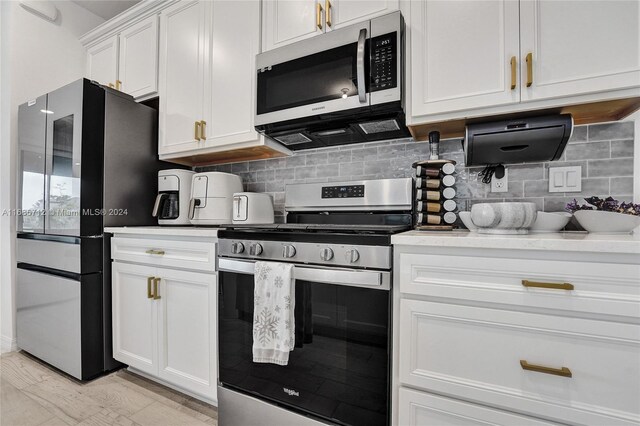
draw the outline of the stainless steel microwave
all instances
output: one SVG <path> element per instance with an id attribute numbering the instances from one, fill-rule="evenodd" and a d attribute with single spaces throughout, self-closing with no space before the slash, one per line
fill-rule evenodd
<path id="1" fill-rule="evenodd" d="M 399 11 L 336 30 L 257 55 L 257 100 L 255 122 L 256 130 L 282 143 L 291 149 L 302 149 L 404 137 L 410 135 L 405 125 L 403 103 L 404 39 L 404 21 Z"/>

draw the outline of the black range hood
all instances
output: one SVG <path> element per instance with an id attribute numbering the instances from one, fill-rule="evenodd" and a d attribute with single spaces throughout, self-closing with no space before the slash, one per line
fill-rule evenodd
<path id="1" fill-rule="evenodd" d="M 405 124 L 405 117 L 400 101 L 381 105 L 376 105 L 330 113 L 311 116 L 283 122 L 256 126 L 256 130 L 281 143 L 291 150 L 299 150 L 330 146 L 343 145 L 409 137 L 410 133 Z"/>
<path id="2" fill-rule="evenodd" d="M 573 117 L 569 114 L 558 114 L 482 123 L 472 124 L 467 125 L 464 143 L 465 159 L 466 166 L 552 161 L 559 159 L 562 155 L 572 132 L 573 124 Z"/>

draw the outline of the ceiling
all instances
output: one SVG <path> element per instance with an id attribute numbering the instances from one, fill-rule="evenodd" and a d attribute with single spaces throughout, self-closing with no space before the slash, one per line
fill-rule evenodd
<path id="1" fill-rule="evenodd" d="M 106 20 L 110 19 L 138 3 L 141 0 L 71 0 L 76 4 L 88 10 L 98 16 Z"/>

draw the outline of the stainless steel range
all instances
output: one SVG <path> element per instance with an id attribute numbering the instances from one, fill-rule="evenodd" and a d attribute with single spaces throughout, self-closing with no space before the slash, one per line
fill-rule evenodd
<path id="1" fill-rule="evenodd" d="M 220 231 L 218 264 L 220 289 L 219 300 L 219 425 L 302 425 L 306 424 L 389 425 L 390 338 L 392 269 L 391 235 L 411 228 L 412 182 L 410 178 L 348 182 L 287 185 L 285 198 L 286 224 L 240 226 Z M 256 260 L 294 263 L 295 293 L 295 347 L 286 366 L 252 362 L 254 291 L 254 270 Z"/>

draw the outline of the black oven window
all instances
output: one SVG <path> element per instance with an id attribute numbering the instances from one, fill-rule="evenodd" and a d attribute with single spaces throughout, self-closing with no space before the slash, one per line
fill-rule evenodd
<path id="1" fill-rule="evenodd" d="M 357 95 L 357 70 L 356 66 L 357 52 L 357 43 L 350 44 L 272 66 L 270 70 L 259 71 L 257 75 L 258 98 L 257 105 L 257 114 L 262 114 L 315 103 Z"/>
<path id="2" fill-rule="evenodd" d="M 386 425 L 388 421 L 389 335 L 389 292 L 385 291 L 301 281 L 296 281 L 296 306 L 295 310 L 296 348 L 291 352 L 288 366 L 252 363 L 253 276 L 221 272 L 219 302 L 219 360 L 220 380 L 224 386 L 287 406 L 291 409 L 311 414 L 342 424 Z"/>

